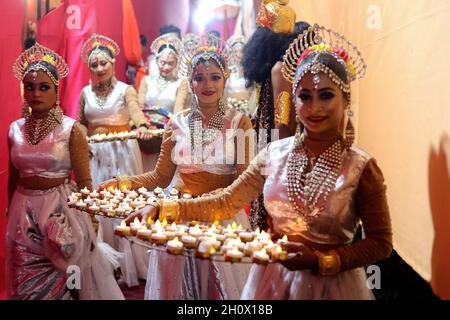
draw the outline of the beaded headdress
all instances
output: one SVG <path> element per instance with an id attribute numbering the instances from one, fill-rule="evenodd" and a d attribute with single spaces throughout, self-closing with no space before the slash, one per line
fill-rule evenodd
<path id="1" fill-rule="evenodd" d="M 222 41 L 213 35 L 209 34 L 199 38 L 195 50 L 183 50 L 180 62 L 179 72 L 181 77 L 185 77 L 192 78 L 193 71 L 201 60 L 205 60 L 207 65 L 208 65 L 211 60 L 215 62 L 219 67 L 223 75 L 226 79 L 229 78 L 230 72 L 228 65 L 228 57 L 224 53 L 222 49 L 224 46 Z M 219 58 L 221 57 L 223 61 Z"/>
<path id="2" fill-rule="evenodd" d="M 226 43 L 225 50 L 225 55 L 229 57 L 229 65 L 230 69 L 234 69 L 237 67 L 236 54 L 236 47 L 244 47 L 247 41 L 245 37 L 241 36 L 233 36 L 228 39 Z"/>
<path id="3" fill-rule="evenodd" d="M 22 81 L 29 72 L 35 73 L 40 70 L 45 71 L 57 87 L 59 84 L 59 79 L 66 77 L 68 74 L 69 70 L 68 66 L 62 57 L 57 54 L 52 50 L 43 46 L 36 42 L 36 44 L 22 53 L 17 59 L 13 65 L 13 72 L 16 78 Z M 54 67 L 59 78 L 55 78 L 48 68 L 46 63 Z"/>
<path id="4" fill-rule="evenodd" d="M 283 64 L 282 73 L 286 80 L 293 84 L 292 90 L 295 92 L 299 82 L 310 71 L 313 75 L 313 82 L 317 85 L 320 81 L 319 73 L 322 72 L 328 75 L 331 80 L 345 93 L 350 93 L 350 82 L 363 78 L 365 75 L 367 67 L 357 47 L 350 41 L 344 38 L 344 36 L 322 26 L 315 24 L 297 37 L 287 50 L 283 60 Z M 320 61 L 320 55 L 326 55 L 334 57 L 344 68 L 347 74 L 347 78 L 348 82 L 344 82 L 334 71 Z M 306 59 L 312 55 L 313 59 Z"/>
<path id="5" fill-rule="evenodd" d="M 256 19 L 256 23 L 258 27 L 266 27 L 276 33 L 293 33 L 295 26 L 296 16 L 295 12 L 292 8 L 288 6 L 289 0 L 264 0 L 261 6 Z"/>
<path id="6" fill-rule="evenodd" d="M 91 58 L 96 56 L 100 54 L 104 55 L 106 59 L 112 63 L 116 62 L 114 58 L 120 53 L 120 49 L 117 43 L 112 39 L 102 35 L 93 34 L 83 45 L 81 52 L 81 56 L 84 62 L 89 62 Z M 98 47 L 104 47 L 108 48 L 111 52 L 113 57 L 112 58 L 102 50 Z"/>
<path id="7" fill-rule="evenodd" d="M 173 53 L 177 58 L 178 56 L 180 51 L 181 45 L 181 40 L 174 36 L 170 34 L 163 34 L 157 38 L 153 41 L 150 47 L 152 54 L 154 54 L 158 56 L 162 53 L 167 51 Z"/>

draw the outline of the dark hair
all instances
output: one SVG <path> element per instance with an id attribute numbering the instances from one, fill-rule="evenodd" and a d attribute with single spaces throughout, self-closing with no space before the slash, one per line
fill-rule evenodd
<path id="1" fill-rule="evenodd" d="M 294 33 L 299 34 L 303 33 L 306 30 L 311 26 L 308 22 L 303 21 L 299 21 L 295 23 L 294 29 Z"/>
<path id="2" fill-rule="evenodd" d="M 158 51 L 158 54 L 162 52 L 164 49 L 169 48 L 173 50 L 176 54 L 178 53 L 176 49 L 173 45 L 169 44 L 163 44 L 165 45 L 161 45 Z"/>
<path id="3" fill-rule="evenodd" d="M 180 39 L 181 37 L 181 29 L 174 25 L 165 25 L 160 28 L 160 35 L 171 33 L 176 33 Z"/>
<path id="4" fill-rule="evenodd" d="M 140 41 L 141 45 L 145 47 L 147 45 L 148 41 L 145 35 L 144 34 L 140 34 Z"/>
<path id="5" fill-rule="evenodd" d="M 38 64 L 42 65 L 46 68 L 48 69 L 48 70 L 53 76 L 57 81 L 59 78 L 58 74 L 54 66 L 47 62 L 48 61 L 38 60 L 40 61 L 35 61 L 30 64 L 27 68 L 25 72 L 25 74 L 29 72 L 29 70 L 33 68 L 33 66 L 37 65 Z"/>
<path id="6" fill-rule="evenodd" d="M 89 58 L 91 54 L 94 50 L 100 50 L 104 52 L 112 59 L 114 58 L 112 51 L 107 47 L 105 46 L 98 46 L 89 51 L 89 56 L 88 54 Z"/>
<path id="7" fill-rule="evenodd" d="M 221 33 L 219 31 L 215 30 L 210 30 L 212 31 L 208 31 L 207 34 L 211 34 L 218 38 L 221 38 Z"/>
<path id="8" fill-rule="evenodd" d="M 296 33 L 276 33 L 265 27 L 261 27 L 256 30 L 248 41 L 244 48 L 242 63 L 244 73 L 248 86 L 254 81 L 261 84 L 265 79 L 270 78 L 273 65 L 278 61 L 282 61 L 282 59 L 291 42 L 300 34 L 310 26 L 307 22 L 298 22 L 299 26 Z"/>

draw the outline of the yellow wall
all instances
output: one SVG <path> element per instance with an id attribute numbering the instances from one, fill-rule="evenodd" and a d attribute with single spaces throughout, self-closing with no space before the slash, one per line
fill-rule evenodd
<path id="1" fill-rule="evenodd" d="M 376 158 L 385 175 L 393 225 L 395 249 L 415 270 L 431 283 L 435 293 L 450 300 L 450 87 L 449 83 L 450 65 L 450 0 L 291 0 L 290 4 L 296 11 L 298 20 L 304 20 L 311 23 L 318 22 L 344 34 L 359 47 L 368 65 L 367 77 L 354 87 L 354 105 L 358 144 Z"/>

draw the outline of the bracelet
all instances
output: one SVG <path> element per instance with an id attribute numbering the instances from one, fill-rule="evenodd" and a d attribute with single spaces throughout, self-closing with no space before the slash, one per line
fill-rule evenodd
<path id="1" fill-rule="evenodd" d="M 116 176 L 113 178 L 115 178 L 117 182 L 117 186 L 120 191 L 129 190 L 131 190 L 132 186 L 132 183 L 130 179 L 126 176 Z"/>
<path id="2" fill-rule="evenodd" d="M 161 199 L 159 202 L 159 219 L 160 221 L 166 219 L 167 222 L 170 223 L 177 221 L 179 214 L 179 208 L 178 203 L 176 200 L 168 199 Z"/>
<path id="3" fill-rule="evenodd" d="M 290 115 L 292 106 L 291 102 L 291 98 L 289 93 L 285 91 L 282 91 L 278 96 L 276 100 L 275 107 L 275 124 L 278 125 L 276 124 L 288 125 L 290 121 Z"/>
<path id="4" fill-rule="evenodd" d="M 318 259 L 319 269 L 319 274 L 322 276 L 334 276 L 338 274 L 340 270 L 341 263 L 339 254 L 334 250 L 331 250 L 327 252 L 314 251 L 315 256 L 316 255 Z"/>

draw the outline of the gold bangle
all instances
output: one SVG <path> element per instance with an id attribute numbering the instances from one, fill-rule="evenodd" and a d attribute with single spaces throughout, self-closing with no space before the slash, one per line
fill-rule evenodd
<path id="1" fill-rule="evenodd" d="M 115 177 L 117 181 L 118 187 L 121 191 L 127 190 L 131 190 L 132 186 L 132 183 L 130 179 L 126 176 L 118 176 L 116 177 Z"/>
<path id="2" fill-rule="evenodd" d="M 334 276 L 338 274 L 340 270 L 340 266 L 341 264 L 339 255 L 335 250 L 331 250 L 327 252 L 314 251 L 314 254 L 317 256 L 319 265 L 319 274 L 322 276 Z"/>
<path id="3" fill-rule="evenodd" d="M 168 199 L 161 199 L 159 202 L 159 210 L 160 208 L 159 220 L 163 221 L 165 218 L 168 223 L 171 223 L 177 221 L 179 214 L 179 208 L 178 203 L 176 200 Z"/>
<path id="4" fill-rule="evenodd" d="M 288 125 L 290 121 L 291 105 L 291 97 L 289 93 L 285 91 L 282 91 L 278 96 L 276 100 L 275 107 L 275 124 Z"/>

